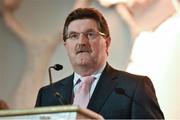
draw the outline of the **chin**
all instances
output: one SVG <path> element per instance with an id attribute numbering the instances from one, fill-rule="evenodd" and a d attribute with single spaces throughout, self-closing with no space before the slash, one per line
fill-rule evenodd
<path id="1" fill-rule="evenodd" d="M 90 64 L 90 63 L 86 61 L 83 61 L 76 63 L 81 66 L 85 66 Z"/>
<path id="2" fill-rule="evenodd" d="M 82 56 L 83 55 L 79 56 L 74 59 L 72 59 L 72 63 L 73 61 L 76 65 L 81 66 L 87 66 L 88 64 L 88 66 L 92 64 L 94 64 L 94 58 L 93 60 L 91 56 L 86 56 L 88 55 L 84 56 L 86 55 Z"/>
<path id="3" fill-rule="evenodd" d="M 76 61 L 77 65 L 82 66 L 87 66 L 88 64 L 88 66 L 92 64 L 92 60 L 88 60 L 90 59 L 86 60 L 88 59 L 82 59 L 78 61 Z"/>

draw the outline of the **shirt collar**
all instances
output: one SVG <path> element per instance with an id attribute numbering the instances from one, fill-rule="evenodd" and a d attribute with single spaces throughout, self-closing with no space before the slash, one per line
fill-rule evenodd
<path id="1" fill-rule="evenodd" d="M 100 77 L 102 73 L 105 68 L 106 64 L 104 64 L 99 70 L 91 75 L 92 77 L 93 75 L 96 79 L 95 80 L 100 78 Z M 73 82 L 74 86 L 81 77 L 82 79 L 82 76 L 81 76 L 75 72 L 74 74 L 74 78 Z"/>

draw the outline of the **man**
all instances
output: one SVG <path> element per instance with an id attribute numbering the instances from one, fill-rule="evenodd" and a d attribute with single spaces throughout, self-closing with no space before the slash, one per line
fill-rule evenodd
<path id="1" fill-rule="evenodd" d="M 67 50 L 69 58 L 73 68 L 74 72 L 73 74 L 69 76 L 58 82 L 54 83 L 54 88 L 62 95 L 61 100 L 64 101 L 64 104 L 69 104 L 78 105 L 89 109 L 101 115 L 106 119 L 129 118 L 164 118 L 163 114 L 158 104 L 154 88 L 149 78 L 145 76 L 139 76 L 128 73 L 121 71 L 116 70 L 107 63 L 108 51 L 111 42 L 111 38 L 109 33 L 109 29 L 106 21 L 102 14 L 96 10 L 92 8 L 79 8 L 70 13 L 65 22 L 64 27 L 63 33 L 64 45 Z M 57 100 L 54 96 L 50 86 L 47 86 L 40 89 L 36 103 L 36 107 L 41 106 L 51 106 L 63 104 Z M 83 89 L 83 85 L 86 80 L 87 76 L 93 78 L 89 92 L 81 98 L 82 97 L 78 95 L 82 92 L 78 90 Z M 89 100 L 85 99 L 90 96 Z M 90 86 L 87 85 L 85 88 Z"/>

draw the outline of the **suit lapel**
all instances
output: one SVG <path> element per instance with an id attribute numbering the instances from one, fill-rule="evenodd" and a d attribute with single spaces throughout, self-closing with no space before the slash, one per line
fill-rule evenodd
<path id="1" fill-rule="evenodd" d="M 98 113 L 99 113 L 99 112 L 106 101 L 106 100 L 113 90 L 114 90 L 115 86 L 115 79 L 117 78 L 116 71 L 107 64 L 104 71 L 103 72 L 97 84 L 93 94 L 91 98 L 87 108 L 92 110 Z"/>

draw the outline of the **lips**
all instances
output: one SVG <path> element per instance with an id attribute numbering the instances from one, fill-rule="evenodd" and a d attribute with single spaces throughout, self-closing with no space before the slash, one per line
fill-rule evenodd
<path id="1" fill-rule="evenodd" d="M 76 54 L 82 53 L 86 52 L 89 53 L 89 50 L 78 50 L 80 51 L 76 51 Z"/>

